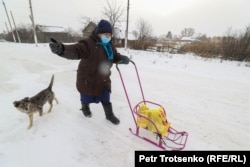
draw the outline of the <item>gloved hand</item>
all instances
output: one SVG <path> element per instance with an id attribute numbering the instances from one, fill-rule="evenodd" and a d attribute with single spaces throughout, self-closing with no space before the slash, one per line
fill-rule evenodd
<path id="1" fill-rule="evenodd" d="M 129 64 L 130 60 L 127 56 L 122 56 L 120 62 L 119 60 L 119 64 Z"/>
<path id="2" fill-rule="evenodd" d="M 58 55 L 62 55 L 62 54 L 64 51 L 64 45 L 61 43 L 57 41 L 53 38 L 50 38 L 51 42 L 50 44 L 49 42 L 49 46 L 52 52 Z"/>

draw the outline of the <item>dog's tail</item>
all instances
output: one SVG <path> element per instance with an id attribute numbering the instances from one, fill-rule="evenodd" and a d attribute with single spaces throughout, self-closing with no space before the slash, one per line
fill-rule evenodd
<path id="1" fill-rule="evenodd" d="M 52 88 L 54 81 L 54 74 L 53 74 L 49 85 L 47 89 L 52 90 Z"/>

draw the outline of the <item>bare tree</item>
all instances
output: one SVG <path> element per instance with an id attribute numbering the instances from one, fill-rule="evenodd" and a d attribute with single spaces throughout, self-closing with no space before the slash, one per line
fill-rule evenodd
<path id="1" fill-rule="evenodd" d="M 167 39 L 172 39 L 172 32 L 170 31 L 169 30 L 166 36 Z"/>
<path id="2" fill-rule="evenodd" d="M 192 37 L 195 33 L 195 29 L 193 28 L 184 28 L 181 32 L 181 36 L 184 37 Z"/>
<path id="3" fill-rule="evenodd" d="M 88 17 L 87 16 L 83 16 L 80 18 L 80 22 L 83 26 L 84 27 L 88 25 L 92 20 Z"/>
<path id="4" fill-rule="evenodd" d="M 19 32 L 20 37 L 22 40 L 22 42 L 27 43 L 32 43 L 34 39 L 32 30 L 32 25 L 28 24 L 22 24 L 17 27 L 17 31 Z M 13 41 L 12 36 L 11 38 L 11 33 L 10 31 L 7 35 L 6 33 L 5 39 L 8 41 Z M 16 34 L 13 35 L 17 36 Z"/>
<path id="5" fill-rule="evenodd" d="M 235 40 L 236 42 L 235 38 L 237 38 L 237 33 L 235 32 L 233 32 L 232 27 L 229 27 L 227 31 L 227 34 L 224 38 L 223 36 L 222 42 L 223 58 L 226 59 L 233 59 L 233 54 L 235 46 Z"/>
<path id="6" fill-rule="evenodd" d="M 221 46 L 222 52 L 221 54 L 223 59 L 235 60 L 240 61 L 249 61 L 250 56 L 250 26 L 248 27 L 246 27 L 246 29 L 242 31 L 232 31 L 232 28 L 230 27 L 227 32 L 227 36 L 223 37 L 222 39 Z"/>
<path id="7" fill-rule="evenodd" d="M 139 37 L 139 33 L 135 30 L 132 31 L 133 36 L 137 39 Z"/>
<path id="8" fill-rule="evenodd" d="M 150 39 L 152 39 L 152 31 L 153 33 L 152 26 L 150 24 L 143 19 L 141 19 L 143 18 L 139 19 L 137 23 L 138 37 L 139 49 L 141 49 L 146 50 L 149 45 L 151 45 L 150 43 Z"/>
<path id="9" fill-rule="evenodd" d="M 200 40 L 201 41 L 205 41 L 207 38 L 206 34 L 199 33 L 196 35 L 196 39 Z"/>
<path id="10" fill-rule="evenodd" d="M 181 51 L 192 52 L 198 55 L 205 57 L 214 57 L 218 56 L 222 59 L 228 60 L 245 61 L 250 61 L 250 26 L 247 26 L 245 30 L 237 31 L 233 31 L 232 27 L 229 27 L 225 35 L 226 36 L 220 37 L 208 38 L 207 39 L 205 35 L 200 37 L 202 40 L 199 42 L 195 42 L 188 44 L 185 45 L 180 49 Z"/>
<path id="11" fill-rule="evenodd" d="M 114 31 L 115 27 L 116 29 L 116 25 L 117 23 L 122 21 L 122 18 L 125 10 L 124 9 L 122 4 L 117 4 L 116 0 L 106 0 L 106 2 L 104 6 L 103 12 L 102 13 L 107 17 L 110 22 Z"/>
<path id="12" fill-rule="evenodd" d="M 248 27 L 246 27 L 245 31 L 240 34 L 237 42 L 237 52 L 236 50 L 237 56 L 237 60 L 241 61 L 245 61 L 249 60 L 250 56 L 250 26 Z"/>
<path id="13" fill-rule="evenodd" d="M 139 40 L 143 40 L 147 39 L 152 36 L 152 26 L 143 19 L 139 19 L 137 23 L 137 27 L 139 35 L 139 37 L 138 35 Z"/>

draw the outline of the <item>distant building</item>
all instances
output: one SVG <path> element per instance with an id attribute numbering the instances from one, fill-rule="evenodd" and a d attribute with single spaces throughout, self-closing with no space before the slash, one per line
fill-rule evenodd
<path id="1" fill-rule="evenodd" d="M 125 45 L 125 40 L 126 25 L 125 24 L 121 24 L 120 26 L 115 28 L 114 31 L 114 37 L 115 37 L 114 41 L 116 46 L 120 47 L 124 47 Z M 129 48 L 134 45 L 134 44 L 137 39 L 137 37 L 136 39 L 132 32 L 129 31 L 128 33 L 127 46 Z"/>
<path id="2" fill-rule="evenodd" d="M 83 37 L 83 38 L 87 38 L 90 34 L 91 36 L 91 34 L 94 30 L 96 27 L 98 25 L 93 22 L 89 22 L 82 31 Z"/>
<path id="3" fill-rule="evenodd" d="M 192 37 L 182 37 L 180 40 L 180 42 L 186 43 L 199 42 L 201 41 L 197 39 Z"/>
<path id="4" fill-rule="evenodd" d="M 36 29 L 38 41 L 40 43 L 46 43 L 50 42 L 50 38 L 52 37 L 56 39 L 61 42 L 72 42 L 72 38 L 68 32 L 62 27 L 56 26 L 50 26 L 40 25 L 36 25 Z"/>

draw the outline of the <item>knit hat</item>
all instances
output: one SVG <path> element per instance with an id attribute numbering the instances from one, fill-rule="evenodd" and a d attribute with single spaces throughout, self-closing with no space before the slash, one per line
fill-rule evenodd
<path id="1" fill-rule="evenodd" d="M 106 20 L 101 20 L 98 24 L 96 30 L 96 34 L 105 33 L 111 33 L 112 35 L 112 27 L 110 23 Z"/>

